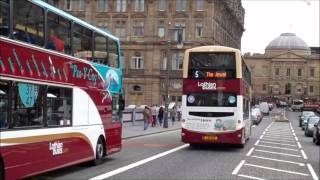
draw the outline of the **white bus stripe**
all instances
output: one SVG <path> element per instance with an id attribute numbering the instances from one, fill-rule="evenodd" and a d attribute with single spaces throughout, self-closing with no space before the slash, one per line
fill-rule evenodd
<path id="1" fill-rule="evenodd" d="M 251 148 L 247 154 L 246 155 L 246 156 L 250 156 L 254 150 L 254 148 Z"/>
<path id="2" fill-rule="evenodd" d="M 301 150 L 302 155 L 304 159 L 308 159 L 304 151 L 305 150 Z"/>
<path id="3" fill-rule="evenodd" d="M 262 150 L 256 149 L 255 151 L 263 152 L 267 153 L 276 154 L 288 156 L 297 157 L 301 157 L 303 156 L 293 154 L 283 153 L 282 153 L 271 151 Z"/>
<path id="4" fill-rule="evenodd" d="M 314 180 L 319 180 L 319 179 L 316 174 L 312 166 L 310 165 L 312 164 L 307 164 L 307 166 Z"/>
<path id="5" fill-rule="evenodd" d="M 281 143 L 272 142 L 264 141 L 260 141 L 261 143 L 272 144 L 283 145 L 296 147 L 297 146 L 293 144 Z"/>
<path id="6" fill-rule="evenodd" d="M 296 164 L 300 166 L 305 166 L 305 164 L 303 163 L 296 162 L 284 160 L 277 159 L 264 157 L 260 156 L 258 156 L 252 155 L 254 156 L 250 156 L 250 157 L 262 159 L 274 161 L 288 163 L 292 164 Z"/>
<path id="7" fill-rule="evenodd" d="M 185 144 L 183 145 L 170 150 L 164 152 L 150 157 L 139 161 L 128 165 L 117 169 L 95 177 L 89 179 L 92 180 L 105 179 L 120 173 L 124 172 L 128 170 L 144 164 L 146 163 L 162 157 L 172 153 L 180 150 L 189 146 L 189 144 Z"/>
<path id="8" fill-rule="evenodd" d="M 251 164 L 247 164 L 247 163 L 243 165 L 248 166 L 254 167 L 266 169 L 275 171 L 284 172 L 291 174 L 293 174 L 305 176 L 309 176 L 309 174 L 302 173 L 291 171 L 280 169 L 273 168 L 264 166 L 257 165 Z"/>
<path id="9" fill-rule="evenodd" d="M 242 160 L 238 165 L 233 171 L 232 174 L 235 175 L 239 172 L 240 168 L 244 165 L 245 161 L 246 160 Z"/>
<path id="10" fill-rule="evenodd" d="M 267 180 L 265 179 L 252 176 L 250 176 L 242 174 L 238 174 L 238 176 L 243 177 L 250 179 L 261 180 Z"/>
<path id="11" fill-rule="evenodd" d="M 275 149 L 279 149 L 291 151 L 298 151 L 298 149 L 294 149 L 281 147 L 272 146 L 264 145 L 257 145 L 257 146 L 271 148 Z"/>

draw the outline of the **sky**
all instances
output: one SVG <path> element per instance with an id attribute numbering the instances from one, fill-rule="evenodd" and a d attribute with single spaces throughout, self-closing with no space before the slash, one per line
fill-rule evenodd
<path id="1" fill-rule="evenodd" d="M 243 53 L 247 52 L 256 53 L 264 53 L 264 50 L 273 39 L 280 36 L 281 33 L 289 32 L 294 33 L 308 44 L 308 46 L 320 46 L 320 39 L 319 18 L 320 0 L 242 0 L 242 4 L 245 10 L 245 31 L 242 36 L 241 49 Z"/>

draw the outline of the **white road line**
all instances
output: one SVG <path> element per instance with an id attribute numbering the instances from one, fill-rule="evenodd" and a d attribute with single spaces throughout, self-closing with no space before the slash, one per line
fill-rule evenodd
<path id="1" fill-rule="evenodd" d="M 247 154 L 246 155 L 246 156 L 250 156 L 254 150 L 254 148 L 251 148 Z"/>
<path id="2" fill-rule="evenodd" d="M 295 135 L 295 140 L 298 141 L 299 141 L 297 137 Z"/>
<path id="3" fill-rule="evenodd" d="M 271 130 L 273 131 L 266 131 L 267 133 L 278 134 L 288 134 L 291 132 L 287 130 L 281 131 L 275 131 Z"/>
<path id="4" fill-rule="evenodd" d="M 312 164 L 307 164 L 307 166 L 314 180 L 319 180 L 319 179 L 316 174 L 312 166 L 310 165 Z"/>
<path id="5" fill-rule="evenodd" d="M 264 141 L 260 141 L 261 143 L 272 144 L 283 145 L 296 147 L 297 146 L 293 144 L 281 143 L 272 142 Z"/>
<path id="6" fill-rule="evenodd" d="M 271 148 L 275 149 L 279 149 L 291 151 L 298 151 L 298 149 L 294 149 L 281 147 L 270 146 L 266 145 L 257 145 L 257 146 Z"/>
<path id="7" fill-rule="evenodd" d="M 297 142 L 299 148 L 301 149 L 302 147 L 300 143 L 301 142 Z"/>
<path id="8" fill-rule="evenodd" d="M 265 131 L 261 134 L 264 135 L 265 135 L 266 132 Z"/>
<path id="9" fill-rule="evenodd" d="M 297 157 L 301 157 L 303 156 L 292 154 L 282 153 L 271 151 L 262 150 L 256 149 L 255 151 L 263 152 L 267 153 L 276 154 L 288 156 Z"/>
<path id="10" fill-rule="evenodd" d="M 304 159 L 308 159 L 304 151 L 305 150 L 301 150 L 301 153 Z"/>
<path id="11" fill-rule="evenodd" d="M 238 165 L 233 171 L 232 174 L 235 175 L 239 172 L 240 168 L 244 165 L 245 161 L 246 160 L 242 160 Z"/>
<path id="12" fill-rule="evenodd" d="M 274 138 L 288 140 L 294 140 L 294 137 L 290 138 L 286 137 L 278 136 L 264 135 L 265 138 Z"/>
<path id="13" fill-rule="evenodd" d="M 238 174 L 238 176 L 243 177 L 250 179 L 261 180 L 267 180 L 265 179 L 252 176 L 250 176 L 242 174 Z"/>
<path id="14" fill-rule="evenodd" d="M 260 168 L 271 170 L 277 171 L 280 172 L 285 172 L 290 174 L 294 174 L 304 176 L 309 176 L 309 174 L 302 173 L 291 171 L 280 169 L 273 168 L 264 166 L 257 165 L 251 164 L 247 164 L 247 163 L 243 165 L 248 166 Z"/>
<path id="15" fill-rule="evenodd" d="M 261 140 L 257 140 L 255 144 L 256 145 L 258 145 L 260 141 Z"/>
<path id="16" fill-rule="evenodd" d="M 305 164 L 303 163 L 296 162 L 284 160 L 277 159 L 264 157 L 260 156 L 257 156 L 253 155 L 255 156 L 250 156 L 250 157 L 262 159 L 274 161 L 288 163 L 292 164 L 296 164 L 300 166 L 305 166 Z"/>
<path id="17" fill-rule="evenodd" d="M 262 139 L 264 135 L 261 135 L 259 139 Z"/>
<path id="18" fill-rule="evenodd" d="M 296 141 L 282 140 L 271 138 L 263 138 L 263 140 L 273 141 L 280 142 L 290 142 L 295 143 Z"/>
<path id="19" fill-rule="evenodd" d="M 162 157 L 172 153 L 180 150 L 189 146 L 189 144 L 185 144 L 183 145 L 170 150 L 164 152 L 150 157 L 139 161 L 128 165 L 117 169 L 95 177 L 89 179 L 92 180 L 105 179 L 120 173 L 124 172 L 128 170 L 144 164 L 146 163 Z"/>
<path id="20" fill-rule="evenodd" d="M 149 137 L 158 136 L 166 134 L 177 133 L 179 131 L 181 131 L 181 129 L 177 129 L 175 130 L 164 132 L 159 133 L 151 134 L 148 135 L 148 134 L 141 136 L 134 137 L 125 139 L 122 139 L 123 142 L 127 141 L 131 141 L 131 140 L 144 138 Z"/>
<path id="21" fill-rule="evenodd" d="M 290 134 L 286 134 L 272 133 L 265 133 L 265 135 L 271 135 L 275 136 L 288 137 L 292 137 L 293 139 L 294 136 Z"/>
<path id="22" fill-rule="evenodd" d="M 253 128 L 257 126 L 255 125 L 252 126 Z"/>

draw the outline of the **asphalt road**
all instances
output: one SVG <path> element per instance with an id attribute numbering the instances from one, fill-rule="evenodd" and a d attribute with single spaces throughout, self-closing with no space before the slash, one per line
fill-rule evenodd
<path id="1" fill-rule="evenodd" d="M 252 134 L 244 149 L 228 145 L 219 145 L 201 146 L 196 148 L 192 148 L 180 141 L 180 131 L 175 131 L 152 135 L 129 139 L 123 141 L 123 150 L 119 153 L 107 158 L 103 164 L 94 167 L 90 167 L 83 165 L 73 166 L 31 178 L 34 179 L 44 178 L 63 179 L 88 179 L 92 178 L 97 179 L 109 177 L 107 179 L 126 179 L 130 180 L 139 179 L 216 179 L 295 179 L 299 180 L 304 179 L 316 180 L 319 175 L 319 146 L 315 146 L 312 142 L 312 138 L 305 137 L 302 130 L 298 126 L 298 113 L 294 112 L 285 112 L 291 123 L 277 122 L 273 122 L 273 117 L 265 117 L 261 123 L 253 128 Z"/>

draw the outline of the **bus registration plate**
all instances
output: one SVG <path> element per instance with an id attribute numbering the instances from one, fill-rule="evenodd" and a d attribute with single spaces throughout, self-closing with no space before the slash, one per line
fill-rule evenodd
<path id="1" fill-rule="evenodd" d="M 213 135 L 208 135 L 210 136 L 202 136 L 202 140 L 207 141 L 217 141 L 218 139 L 218 137 Z"/>

